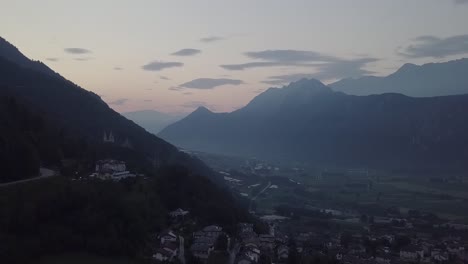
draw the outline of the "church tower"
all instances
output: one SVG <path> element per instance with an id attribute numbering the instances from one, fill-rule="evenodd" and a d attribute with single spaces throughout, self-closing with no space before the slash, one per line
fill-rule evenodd
<path id="1" fill-rule="evenodd" d="M 105 143 L 114 143 L 115 141 L 114 136 L 111 130 L 108 136 L 107 134 L 104 130 L 104 134 L 103 141 Z"/>

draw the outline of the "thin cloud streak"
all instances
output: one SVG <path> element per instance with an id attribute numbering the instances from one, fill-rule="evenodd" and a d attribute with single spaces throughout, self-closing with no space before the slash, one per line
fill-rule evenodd
<path id="1" fill-rule="evenodd" d="M 168 62 L 158 61 L 154 61 L 142 66 L 142 69 L 148 71 L 160 71 L 165 69 L 168 68 L 178 67 L 182 67 L 184 64 L 180 62 Z"/>
<path id="2" fill-rule="evenodd" d="M 118 99 L 114 101 L 112 101 L 108 104 L 113 105 L 118 105 L 118 106 L 126 104 L 128 101 L 128 99 L 124 98 L 120 98 L 122 99 Z"/>
<path id="3" fill-rule="evenodd" d="M 350 59 L 341 58 L 313 51 L 295 50 L 266 50 L 262 51 L 257 51 L 245 52 L 244 55 L 252 59 L 261 60 L 239 64 L 225 64 L 219 66 L 227 70 L 238 71 L 253 68 L 276 67 L 293 67 L 312 68 L 314 72 L 305 74 L 299 74 L 300 77 L 315 78 L 322 80 L 328 80 L 352 77 L 358 77 L 372 73 L 372 72 L 364 69 L 369 63 L 376 62 L 378 59 L 370 57 L 366 57 Z M 271 78 L 279 76 L 273 76 L 261 82 L 271 85 L 278 85 L 299 79 L 295 79 L 299 76 L 291 75 L 280 78 Z"/>
<path id="4" fill-rule="evenodd" d="M 398 51 L 399 55 L 408 58 L 443 58 L 449 56 L 457 55 L 468 54 L 468 35 L 458 35 L 445 38 L 441 38 L 433 36 L 421 36 L 414 39 L 415 43 L 408 46 L 402 49 L 402 51 Z"/>
<path id="5" fill-rule="evenodd" d="M 225 38 L 218 36 L 211 36 L 209 37 L 205 37 L 200 39 L 201 42 L 207 43 L 219 41 L 224 40 Z"/>
<path id="6" fill-rule="evenodd" d="M 79 61 L 88 61 L 94 59 L 90 57 L 80 57 L 78 58 L 74 58 L 74 60 Z"/>
<path id="7" fill-rule="evenodd" d="M 205 78 L 200 78 L 181 84 L 180 87 L 181 87 L 193 89 L 212 89 L 219 86 L 228 85 L 238 85 L 243 84 L 243 81 L 234 79 L 227 79 L 223 78 L 219 79 Z"/>
<path id="8" fill-rule="evenodd" d="M 67 53 L 72 54 L 87 54 L 92 53 L 92 51 L 87 49 L 81 48 L 66 48 L 63 50 Z"/>
<path id="9" fill-rule="evenodd" d="M 182 49 L 173 53 L 171 53 L 171 55 L 176 56 L 193 56 L 198 54 L 202 52 L 200 51 L 202 50 L 196 49 L 186 48 L 188 49 Z"/>

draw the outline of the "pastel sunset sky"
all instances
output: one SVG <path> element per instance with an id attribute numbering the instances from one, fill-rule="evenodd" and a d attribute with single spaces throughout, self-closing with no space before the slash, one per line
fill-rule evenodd
<path id="1" fill-rule="evenodd" d="M 468 56 L 468 0 L 462 0 L 234 0 L 171 0 L 163 1 L 83 0 L 79 1 L 57 0 L 0 0 L 0 35 L 16 46 L 29 58 L 42 61 L 68 79 L 99 95 L 116 110 L 121 112 L 145 109 L 152 109 L 167 112 L 189 112 L 202 104 L 217 112 L 231 111 L 245 105 L 257 94 L 269 87 L 278 87 L 303 77 L 319 79 L 326 83 L 343 78 L 367 75 L 386 75 L 408 62 L 419 64 L 455 59 Z"/>

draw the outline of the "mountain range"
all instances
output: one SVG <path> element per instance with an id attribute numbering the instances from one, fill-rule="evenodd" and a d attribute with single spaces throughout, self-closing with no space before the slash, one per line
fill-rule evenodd
<path id="1" fill-rule="evenodd" d="M 344 79 L 329 85 L 333 90 L 342 92 L 353 95 L 366 95 L 388 93 L 400 93 L 408 96 L 417 97 L 426 97 L 465 94 L 468 93 L 468 59 L 464 58 L 462 59 L 439 63 L 430 63 L 422 65 L 417 65 L 408 63 L 404 65 L 395 72 L 385 77 L 367 76 L 355 79 Z"/>
<path id="2" fill-rule="evenodd" d="M 122 113 L 123 116 L 133 121 L 137 124 L 146 129 L 147 131 L 156 135 L 158 133 L 164 128 L 169 125 L 183 118 L 186 115 L 180 114 L 166 113 L 153 110 L 139 110 L 141 111 L 126 112 Z"/>
<path id="3" fill-rule="evenodd" d="M 305 162 L 318 165 L 335 166 L 363 166 L 379 168 L 465 168 L 468 154 L 468 95 L 464 95 L 416 98 L 394 93 L 364 96 L 349 95 L 342 92 L 336 91 L 316 80 L 303 79 L 282 88 L 271 88 L 260 94 L 244 107 L 231 113 L 214 113 L 205 108 L 201 107 L 185 118 L 165 128 L 159 136 L 182 148 L 206 152 L 281 160 Z"/>
<path id="4" fill-rule="evenodd" d="M 189 156 L 170 144 L 147 131 L 110 108 L 99 96 L 92 92 L 86 90 L 67 80 L 41 62 L 31 60 L 25 56 L 15 47 L 4 39 L 0 37 L 0 97 L 4 98 L 3 102 L 14 101 L 19 107 L 43 120 L 45 124 L 52 124 L 55 132 L 49 135 L 48 138 L 56 138 L 52 135 L 59 135 L 81 141 L 83 146 L 87 147 L 87 156 L 89 161 L 112 156 L 133 161 L 133 165 L 150 169 L 155 166 L 178 165 L 188 167 L 192 172 L 207 176 L 216 181 L 221 181 L 207 166 L 197 159 Z M 58 143 L 50 143 L 50 149 L 47 154 L 54 152 L 55 160 L 46 159 L 40 155 L 39 162 L 46 165 L 58 165 L 62 159 L 79 158 L 73 156 L 69 158 Z M 5 135 L 15 135 L 14 126 L 5 122 L 0 133 L 1 142 L 8 142 L 10 138 Z M 37 139 L 22 138 L 17 140 L 28 144 L 40 154 L 37 143 Z M 104 134 L 108 135 L 112 133 L 115 140 L 111 145 L 103 142 Z M 0 154 L 8 156 L 8 151 L 4 144 L 0 144 Z"/>

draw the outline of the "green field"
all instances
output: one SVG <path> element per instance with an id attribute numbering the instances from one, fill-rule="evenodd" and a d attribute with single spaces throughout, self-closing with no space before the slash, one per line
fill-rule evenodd
<path id="1" fill-rule="evenodd" d="M 435 183 L 424 177 L 383 174 L 372 177 L 373 185 L 370 190 L 359 190 L 345 187 L 346 178 L 341 181 L 316 180 L 311 177 L 299 177 L 295 175 L 284 176 L 303 184 L 294 186 L 278 184 L 279 188 L 274 190 L 268 190 L 256 199 L 257 212 L 274 213 L 274 208 L 280 204 L 287 204 L 291 206 L 309 205 L 321 208 L 334 208 L 339 210 L 357 208 L 379 207 L 381 212 L 386 208 L 395 207 L 399 208 L 401 213 L 405 214 L 409 209 L 434 213 L 445 219 L 467 222 L 468 218 L 468 185 L 464 183 Z M 297 189 L 304 190 L 298 193 Z M 361 213 L 373 213 L 364 211 Z"/>

